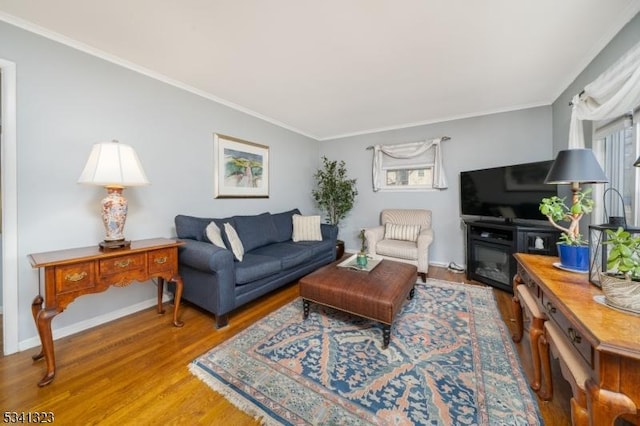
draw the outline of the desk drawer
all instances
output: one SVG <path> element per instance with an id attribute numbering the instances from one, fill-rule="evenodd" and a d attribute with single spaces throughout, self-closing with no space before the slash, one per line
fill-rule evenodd
<path id="1" fill-rule="evenodd" d="M 523 268 L 518 264 L 517 272 L 523 284 L 525 284 L 528 288 L 536 290 L 536 291 L 533 293 L 537 295 L 537 284 L 533 281 L 525 269 Z"/>
<path id="2" fill-rule="evenodd" d="M 554 320 L 560 330 L 589 366 L 593 368 L 593 352 L 590 343 L 574 328 L 566 317 L 554 306 L 552 302 L 548 300 L 546 294 L 542 294 L 543 307 L 547 313 L 548 316 Z"/>
<path id="3" fill-rule="evenodd" d="M 160 272 L 164 272 L 169 271 L 177 272 L 177 248 L 170 248 L 168 249 L 163 249 L 151 251 L 148 253 L 149 259 L 149 273 L 152 274 Z"/>
<path id="4" fill-rule="evenodd" d="M 95 287 L 96 280 L 95 279 L 95 262 L 83 262 L 79 263 L 61 266 L 55 268 L 55 272 L 56 290 L 57 294 L 63 294 L 76 291 L 88 289 Z"/>
<path id="5" fill-rule="evenodd" d="M 101 277 L 110 276 L 133 271 L 144 273 L 145 267 L 145 256 L 143 252 L 139 254 L 133 254 L 103 259 L 99 261 L 100 275 Z"/>

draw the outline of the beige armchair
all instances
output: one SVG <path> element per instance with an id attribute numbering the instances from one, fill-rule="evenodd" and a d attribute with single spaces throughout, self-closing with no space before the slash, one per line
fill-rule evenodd
<path id="1" fill-rule="evenodd" d="M 433 231 L 431 225 L 432 214 L 430 210 L 418 209 L 386 209 L 381 212 L 380 226 L 365 229 L 365 238 L 369 254 L 392 260 L 408 263 L 416 265 L 423 282 L 425 282 L 429 267 L 428 258 L 429 247 L 433 240 Z"/>

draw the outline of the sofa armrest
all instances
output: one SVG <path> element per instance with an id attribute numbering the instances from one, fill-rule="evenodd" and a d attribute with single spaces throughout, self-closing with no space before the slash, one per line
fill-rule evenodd
<path id="1" fill-rule="evenodd" d="M 179 263 L 204 272 L 214 272 L 219 273 L 222 271 L 229 269 L 233 272 L 234 264 L 234 260 L 232 252 L 226 249 L 221 248 L 210 243 L 187 239 L 181 239 L 185 244 L 179 248 Z"/>
<path id="2" fill-rule="evenodd" d="M 321 224 L 321 232 L 323 240 L 331 240 L 335 243 L 337 239 L 338 231 L 338 227 L 334 225 L 326 224 Z"/>
<path id="3" fill-rule="evenodd" d="M 383 239 L 384 235 L 384 230 L 385 230 L 384 226 L 378 226 L 374 227 L 365 229 L 365 236 L 367 247 L 368 253 L 372 255 L 376 255 L 376 246 L 377 242 Z"/>

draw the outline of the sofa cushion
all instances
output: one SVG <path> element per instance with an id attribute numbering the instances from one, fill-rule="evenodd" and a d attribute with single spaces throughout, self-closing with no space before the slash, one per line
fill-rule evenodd
<path id="1" fill-rule="evenodd" d="M 178 215 L 174 218 L 177 237 L 181 239 L 191 239 L 201 241 L 210 242 L 206 235 L 206 227 L 213 221 L 222 232 L 221 232 L 223 240 L 226 246 L 229 247 L 229 242 L 223 230 L 223 224 L 229 222 L 233 227 L 234 223 L 232 218 L 215 219 L 209 218 L 203 218 L 184 215 Z"/>
<path id="2" fill-rule="evenodd" d="M 237 233 L 232 225 L 228 223 L 225 223 L 224 226 L 225 233 L 229 241 L 230 246 L 233 253 L 235 257 L 238 261 L 242 261 L 244 254 L 244 248 L 242 242 L 238 236 Z"/>
<path id="3" fill-rule="evenodd" d="M 282 270 L 280 259 L 267 256 L 260 255 L 253 253 L 246 253 L 242 262 L 235 263 L 235 273 L 236 285 L 246 284 L 278 273 Z"/>
<path id="4" fill-rule="evenodd" d="M 309 247 L 304 247 L 298 244 L 290 242 L 283 242 L 281 243 L 276 243 L 253 250 L 251 253 L 276 258 L 281 261 L 282 269 L 285 270 L 305 263 L 315 255 L 315 251 Z"/>
<path id="5" fill-rule="evenodd" d="M 199 241 L 204 241 L 204 231 L 206 227 L 211 221 L 211 219 L 199 218 L 191 216 L 181 215 L 177 215 L 174 220 L 175 224 L 177 237 L 181 239 L 191 239 Z"/>
<path id="6" fill-rule="evenodd" d="M 276 228 L 277 232 L 277 237 L 276 242 L 283 242 L 288 241 L 292 239 L 293 225 L 292 216 L 295 214 L 300 214 L 300 212 L 297 208 L 292 210 L 272 215 L 273 222 Z"/>
<path id="7" fill-rule="evenodd" d="M 235 228 L 244 248 L 245 253 L 259 247 L 276 242 L 278 238 L 278 233 L 270 213 L 263 213 L 258 215 L 244 216 L 234 216 Z"/>
<path id="8" fill-rule="evenodd" d="M 320 215 L 310 216 L 304 216 L 295 214 L 292 218 L 293 220 L 293 228 L 292 239 L 294 242 L 303 241 L 321 241 L 322 239 L 320 221 Z"/>

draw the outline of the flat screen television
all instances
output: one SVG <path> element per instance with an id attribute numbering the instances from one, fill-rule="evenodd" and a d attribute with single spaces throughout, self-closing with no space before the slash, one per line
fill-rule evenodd
<path id="1" fill-rule="evenodd" d="M 492 218 L 500 218 L 506 221 L 511 221 L 519 219 L 528 220 L 547 220 L 539 211 L 539 205 L 542 198 L 557 195 L 557 184 L 545 184 L 544 181 L 554 160 L 547 161 L 535 162 L 460 172 L 460 190 L 461 212 L 462 216 L 476 216 Z"/>

